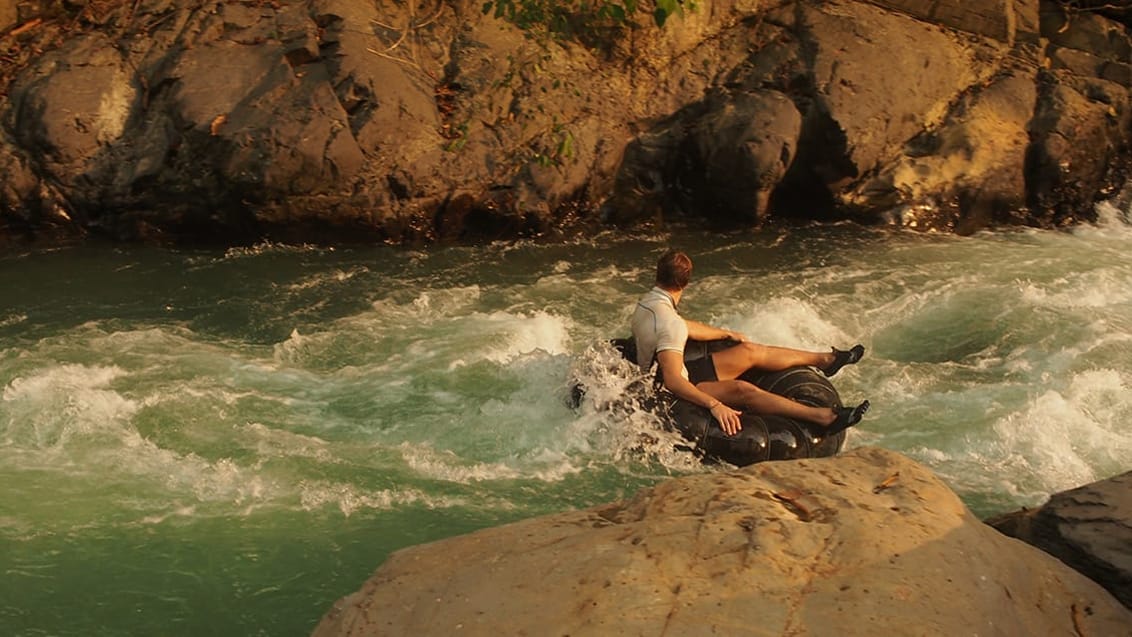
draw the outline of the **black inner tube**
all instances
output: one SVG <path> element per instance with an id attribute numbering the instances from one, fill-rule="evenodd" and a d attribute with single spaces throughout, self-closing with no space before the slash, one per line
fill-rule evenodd
<path id="1" fill-rule="evenodd" d="M 832 456 L 841 451 L 847 432 L 842 431 L 830 436 L 823 435 L 823 426 L 779 416 L 741 415 L 742 430 L 732 436 L 725 434 L 707 409 L 678 398 L 661 388 L 660 408 L 667 424 L 695 446 L 694 450 L 707 461 L 725 461 L 738 467 L 764 461 Z M 750 370 L 739 377 L 761 388 L 811 406 L 839 408 L 843 405 L 838 393 L 826 377 L 813 367 L 794 367 L 782 371 L 765 373 Z M 685 361 L 691 361 L 735 345 L 734 340 L 694 341 L 689 340 L 684 351 Z M 634 339 L 630 338 L 610 341 L 628 361 L 635 362 L 636 351 Z"/>

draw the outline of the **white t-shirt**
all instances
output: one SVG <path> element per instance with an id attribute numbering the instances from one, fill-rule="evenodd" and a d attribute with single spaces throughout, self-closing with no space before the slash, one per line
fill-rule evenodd
<path id="1" fill-rule="evenodd" d="M 687 323 L 677 313 L 672 295 L 658 287 L 653 287 L 638 303 L 631 320 L 631 328 L 636 341 L 638 366 L 646 370 L 651 368 L 656 354 L 661 351 L 671 350 L 683 354 L 688 335 Z M 689 378 L 686 367 L 681 370 L 684 377 Z"/>

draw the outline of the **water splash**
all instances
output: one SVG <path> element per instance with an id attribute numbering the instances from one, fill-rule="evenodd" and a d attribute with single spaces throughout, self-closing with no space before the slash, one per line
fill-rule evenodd
<path id="1" fill-rule="evenodd" d="M 29 592 L 49 578 L 53 590 L 79 600 L 84 593 L 63 571 L 97 569 L 107 593 L 166 587 L 161 596 L 189 599 L 199 590 L 274 590 L 319 608 L 369 574 L 375 560 L 402 546 L 534 515 L 619 499 L 668 476 L 727 468 L 703 466 L 649 409 L 651 377 L 622 360 L 605 339 L 625 335 L 633 302 L 650 284 L 654 259 L 670 242 L 692 247 L 697 277 L 685 300 L 692 317 L 738 329 L 763 342 L 816 349 L 860 341 L 869 349 L 865 360 L 833 379 L 841 395 L 871 399 L 874 409 L 850 434 L 848 445 L 877 444 L 909 454 L 942 475 L 981 516 L 1039 502 L 1050 492 L 1125 470 L 1132 461 L 1132 265 L 1127 256 L 1127 210 L 1103 211 L 1101 225 L 1065 232 L 1011 231 L 964 237 L 909 235 L 855 227 L 770 231 L 726 238 L 693 233 L 548 245 L 533 242 L 425 251 L 261 247 L 226 254 L 128 251 L 42 255 L 8 261 L 0 276 L 8 304 L 0 319 L 0 480 L 8 486 L 0 521 L 9 608 L 31 608 L 44 626 L 56 612 Z M 164 626 L 199 614 L 199 608 L 149 606 Z M 319 582 L 302 591 L 279 576 L 279 568 Z M 247 621 L 277 627 L 278 604 Z M 67 629 L 107 625 L 67 616 Z M 586 388 L 581 401 L 572 401 L 575 382 Z M 113 614 L 134 617 L 128 603 Z"/>

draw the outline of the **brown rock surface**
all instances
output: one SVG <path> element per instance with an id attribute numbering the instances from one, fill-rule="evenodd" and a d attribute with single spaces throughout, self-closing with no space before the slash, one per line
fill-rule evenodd
<path id="1" fill-rule="evenodd" d="M 630 501 L 539 518 L 399 551 L 357 592 L 338 602 L 316 629 L 314 635 L 627 635 L 696 634 L 795 635 L 1128 635 L 1132 629 L 1132 614 L 1098 585 L 1040 551 L 1006 537 L 974 518 L 956 496 L 926 468 L 896 453 L 864 447 L 835 458 L 758 464 L 746 469 L 677 478 L 642 492 Z"/>
<path id="2" fill-rule="evenodd" d="M 16 6 L 33 27 L 0 33 L 0 161 L 20 169 L 0 175 L 0 235 L 100 234 L 119 239 L 300 242 L 474 240 L 585 231 L 608 221 L 630 226 L 677 218 L 708 218 L 734 228 L 786 217 L 859 220 L 965 232 L 999 224 L 1062 225 L 1096 217 L 1091 205 L 1123 188 L 1132 159 L 1130 29 L 1109 10 L 1073 9 L 1052 0 L 1004 0 L 982 4 L 952 0 L 802 0 L 768 3 L 745 0 L 706 0 L 657 29 L 643 11 L 627 25 L 597 25 L 575 38 L 537 37 L 482 12 L 482 2 L 117 0 L 82 3 L 30 0 Z"/>
<path id="3" fill-rule="evenodd" d="M 17 5 L 17 0 L 0 0 L 0 32 L 4 32 L 16 27 L 19 17 Z"/>

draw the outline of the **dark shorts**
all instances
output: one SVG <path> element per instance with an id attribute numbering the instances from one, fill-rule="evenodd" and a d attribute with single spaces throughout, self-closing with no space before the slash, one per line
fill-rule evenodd
<path id="1" fill-rule="evenodd" d="M 687 368 L 690 382 L 695 385 L 701 382 L 718 380 L 712 357 L 710 354 L 693 360 L 685 361 L 685 367 Z"/>

